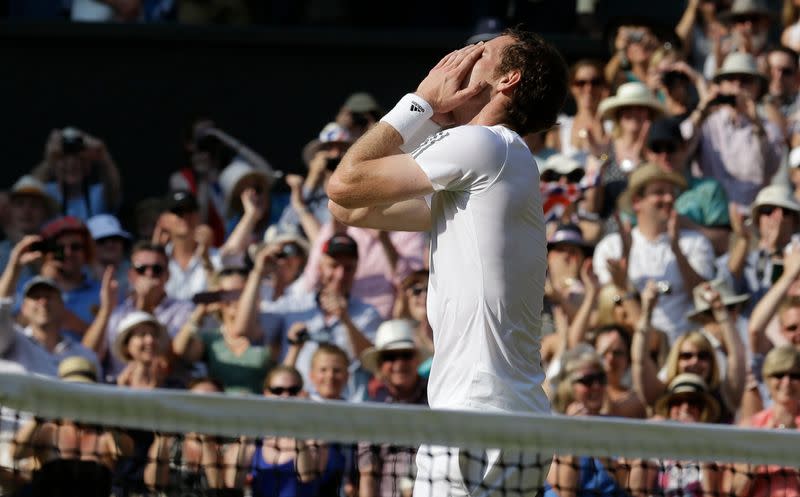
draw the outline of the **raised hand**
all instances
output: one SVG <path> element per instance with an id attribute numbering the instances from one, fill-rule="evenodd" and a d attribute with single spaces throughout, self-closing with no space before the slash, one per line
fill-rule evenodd
<path id="1" fill-rule="evenodd" d="M 434 121 L 437 115 L 443 118 L 454 109 L 476 95 L 486 87 L 488 83 L 484 80 L 470 81 L 464 86 L 464 81 L 469 78 L 472 69 L 477 60 L 482 56 L 484 49 L 483 41 L 478 43 L 456 50 L 445 56 L 429 73 L 418 86 L 416 93 L 430 104 L 434 112 Z"/>
<path id="2" fill-rule="evenodd" d="M 118 290 L 119 286 L 117 281 L 114 277 L 114 267 L 109 265 L 105 268 L 102 279 L 100 293 L 100 305 L 102 309 L 113 310 L 118 300 Z"/>
<path id="3" fill-rule="evenodd" d="M 35 246 L 43 241 L 39 235 L 28 235 L 15 245 L 11 252 L 9 259 L 11 264 L 15 264 L 17 266 L 21 266 L 29 264 L 43 257 L 44 253 Z"/>
<path id="4" fill-rule="evenodd" d="M 254 188 L 247 188 L 242 191 L 240 198 L 244 211 L 244 215 L 248 215 L 260 219 L 266 211 L 267 207 L 266 200 L 264 196 L 258 194 Z"/>
<path id="5" fill-rule="evenodd" d="M 327 291 L 320 294 L 319 303 L 322 310 L 326 313 L 334 316 L 341 320 L 348 315 L 348 303 L 346 298 L 338 292 Z"/>

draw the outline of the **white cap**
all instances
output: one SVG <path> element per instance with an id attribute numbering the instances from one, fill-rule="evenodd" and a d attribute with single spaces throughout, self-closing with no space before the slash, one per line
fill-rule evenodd
<path id="1" fill-rule="evenodd" d="M 131 241 L 132 238 L 131 234 L 123 229 L 119 220 L 114 216 L 110 214 L 97 214 L 87 220 L 87 226 L 91 234 L 92 238 L 96 241 L 100 239 L 112 237 L 121 237 Z"/>

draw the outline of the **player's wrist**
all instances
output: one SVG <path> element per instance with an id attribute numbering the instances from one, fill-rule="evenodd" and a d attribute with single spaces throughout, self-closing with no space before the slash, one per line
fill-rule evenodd
<path id="1" fill-rule="evenodd" d="M 402 137 L 404 143 L 414 136 L 417 132 L 433 115 L 433 110 L 430 104 L 420 96 L 413 93 L 408 93 L 400 99 L 393 109 L 383 116 L 381 121 L 386 123 L 393 127 Z"/>

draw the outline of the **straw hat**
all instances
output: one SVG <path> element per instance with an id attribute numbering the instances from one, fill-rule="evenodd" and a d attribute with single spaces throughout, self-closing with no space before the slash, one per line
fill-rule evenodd
<path id="1" fill-rule="evenodd" d="M 759 71 L 756 60 L 751 54 L 743 52 L 734 52 L 726 56 L 721 67 L 719 68 L 714 76 L 713 81 L 717 83 L 724 77 L 733 75 L 742 76 L 750 76 L 759 80 L 763 86 L 767 81 L 766 76 Z"/>
<path id="2" fill-rule="evenodd" d="M 98 374 L 97 370 L 94 364 L 86 358 L 81 356 L 70 356 L 61 360 L 58 367 L 58 377 L 64 381 L 82 383 L 96 383 Z"/>
<path id="3" fill-rule="evenodd" d="M 543 163 L 540 173 L 541 174 L 548 170 L 552 170 L 560 174 L 565 175 L 576 170 L 584 170 L 584 165 L 573 157 L 563 154 L 557 153 L 548 157 Z"/>
<path id="4" fill-rule="evenodd" d="M 677 397 L 694 396 L 701 398 L 705 404 L 701 417 L 700 422 L 716 422 L 720 414 L 720 407 L 719 403 L 709 392 L 706 384 L 700 376 L 692 373 L 683 373 L 678 375 L 669 383 L 667 392 L 658 399 L 654 407 L 655 413 L 666 418 L 669 418 L 669 405 L 671 401 Z"/>
<path id="5" fill-rule="evenodd" d="M 113 344 L 112 350 L 116 357 L 125 362 L 129 362 L 131 357 L 127 350 L 127 343 L 133 330 L 138 326 L 142 324 L 152 324 L 158 333 L 157 339 L 160 343 L 163 350 L 169 343 L 169 336 L 164 326 L 158 321 L 156 317 L 149 313 L 141 311 L 134 311 L 125 316 L 120 322 L 117 329 L 118 333 Z"/>
<path id="6" fill-rule="evenodd" d="M 735 294 L 724 279 L 716 279 L 709 282 L 711 288 L 719 293 L 724 306 L 732 305 L 744 302 L 749 299 L 749 294 Z M 686 314 L 686 318 L 690 320 L 694 320 L 711 309 L 710 305 L 703 297 L 704 289 L 704 284 L 699 284 L 693 290 L 694 310 Z"/>
<path id="7" fill-rule="evenodd" d="M 615 95 L 605 99 L 599 104 L 598 111 L 601 119 L 609 119 L 613 118 L 612 114 L 619 109 L 624 107 L 641 106 L 649 108 L 658 116 L 662 115 L 665 111 L 663 106 L 644 83 L 636 82 L 629 82 L 619 86 Z"/>
<path id="8" fill-rule="evenodd" d="M 267 170 L 259 169 L 240 159 L 234 159 L 222 172 L 219 177 L 219 182 L 225 196 L 225 205 L 229 214 L 236 213 L 241 213 L 243 208 L 241 202 L 240 196 L 244 188 L 243 185 L 244 181 L 252 178 L 256 180 L 263 193 L 268 193 L 274 178 L 274 173 L 271 169 Z"/>
<path id="9" fill-rule="evenodd" d="M 367 349 L 361 354 L 361 363 L 364 368 L 374 373 L 378 370 L 380 354 L 385 351 L 408 350 L 418 351 L 414 338 L 415 331 L 412 320 L 400 319 L 391 319 L 383 322 L 379 327 L 376 333 L 375 346 Z"/>
<path id="10" fill-rule="evenodd" d="M 721 22 L 732 23 L 738 18 L 746 16 L 761 16 L 767 18 L 771 18 L 775 15 L 762 0 L 735 0 L 729 10 L 719 13 L 717 17 Z"/>
<path id="11" fill-rule="evenodd" d="M 761 189 L 751 207 L 751 217 L 755 223 L 759 215 L 759 211 L 762 207 L 769 206 L 776 206 L 788 210 L 793 211 L 800 216 L 800 204 L 795 199 L 792 191 L 787 185 L 779 184 L 767 186 Z"/>
<path id="12" fill-rule="evenodd" d="M 23 175 L 17 180 L 11 188 L 9 194 L 11 198 L 22 195 L 35 196 L 40 197 L 43 201 L 48 212 L 48 217 L 53 215 L 60 209 L 55 199 L 47 193 L 45 184 L 31 175 Z"/>
<path id="13" fill-rule="evenodd" d="M 674 184 L 682 190 L 687 187 L 687 183 L 684 177 L 678 174 L 667 171 L 655 164 L 651 163 L 644 163 L 638 167 L 630 174 L 627 189 L 619 196 L 619 204 L 622 209 L 630 211 L 632 207 L 632 197 L 638 194 L 650 183 L 656 181 L 666 181 Z"/>

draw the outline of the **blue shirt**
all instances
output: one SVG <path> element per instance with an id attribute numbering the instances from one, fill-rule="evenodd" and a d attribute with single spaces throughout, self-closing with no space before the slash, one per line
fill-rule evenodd
<path id="1" fill-rule="evenodd" d="M 61 210 L 61 215 L 67 215 L 74 216 L 85 222 L 94 215 L 104 213 L 114 214 L 113 210 L 106 205 L 104 185 L 100 183 L 90 184 L 87 194 L 70 198 L 67 202 L 66 209 L 64 209 L 63 202 L 63 197 L 60 185 L 55 182 L 46 183 L 46 192 L 54 199 Z"/>

